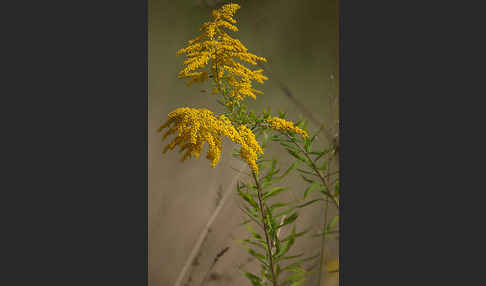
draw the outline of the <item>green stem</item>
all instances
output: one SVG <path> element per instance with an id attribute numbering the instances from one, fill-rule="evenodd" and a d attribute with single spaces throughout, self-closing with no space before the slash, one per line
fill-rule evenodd
<path id="1" fill-rule="evenodd" d="M 310 162 L 311 166 L 314 171 L 318 176 L 329 193 L 329 197 L 330 197 L 337 208 L 339 208 L 339 204 L 335 197 L 331 195 L 331 191 L 328 184 L 326 179 L 318 169 L 314 162 L 312 160 L 309 155 L 301 145 L 292 138 L 289 134 L 285 133 L 286 136 L 298 147 L 308 160 Z"/>
<path id="2" fill-rule="evenodd" d="M 324 211 L 324 231 L 322 236 L 321 247 L 320 266 L 319 270 L 318 285 L 319 286 L 321 285 L 321 281 L 323 274 L 322 276 L 323 271 L 325 257 L 326 237 L 326 229 L 328 221 L 328 207 L 329 200 L 326 200 L 326 203 Z"/>
<path id="3" fill-rule="evenodd" d="M 267 248 L 267 254 L 269 258 L 270 268 L 271 268 L 272 282 L 274 286 L 278 286 L 277 279 L 275 274 L 274 269 L 271 247 L 271 242 L 269 238 L 267 227 L 265 220 L 266 216 L 263 203 L 262 196 L 262 190 L 259 182 L 254 172 L 252 171 L 253 178 L 257 187 L 257 191 L 258 195 L 260 210 L 261 212 L 264 231 Z"/>

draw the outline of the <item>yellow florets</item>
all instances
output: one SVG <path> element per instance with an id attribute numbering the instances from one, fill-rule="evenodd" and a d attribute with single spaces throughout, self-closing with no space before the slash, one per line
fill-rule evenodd
<path id="1" fill-rule="evenodd" d="M 241 146 L 241 156 L 255 173 L 258 173 L 258 167 L 256 163 L 259 154 L 263 154 L 263 151 L 255 138 L 255 135 L 245 126 L 240 126 L 237 131 L 229 119 L 222 115 L 217 119 L 209 109 L 196 109 L 184 107 L 172 111 L 168 116 L 168 121 L 161 126 L 158 131 L 160 132 L 165 128 L 169 128 L 164 134 L 162 140 L 172 134 L 178 134 L 163 150 L 164 154 L 168 149 L 173 150 L 176 146 L 180 146 L 180 152 L 185 151 L 181 161 L 193 156 L 198 158 L 206 141 L 209 146 L 206 158 L 211 161 L 212 168 L 220 161 L 222 145 L 222 136 L 226 136 L 231 140 Z"/>
<path id="2" fill-rule="evenodd" d="M 256 163 L 259 154 L 263 154 L 263 151 L 259 144 L 256 140 L 255 136 L 252 131 L 242 124 L 238 129 L 239 135 L 241 136 L 243 143 L 240 152 L 241 157 L 245 160 L 253 171 L 258 175 L 258 167 Z"/>
<path id="3" fill-rule="evenodd" d="M 269 122 L 270 127 L 276 130 L 283 131 L 291 131 L 301 135 L 304 138 L 308 138 L 308 135 L 306 131 L 296 126 L 291 122 L 281 118 L 277 117 L 274 117 L 267 120 L 268 124 Z"/>
<path id="4" fill-rule="evenodd" d="M 235 26 L 236 20 L 232 17 L 240 7 L 238 4 L 225 4 L 218 10 L 213 11 L 211 21 L 204 23 L 200 30 L 202 34 L 196 38 L 188 42 L 188 47 L 179 50 L 176 54 L 186 54 L 187 59 L 184 63 L 185 67 L 179 72 L 179 78 L 189 78 L 188 85 L 194 82 L 204 82 L 210 75 L 218 84 L 222 84 L 223 80 L 227 82 L 231 89 L 230 94 L 233 101 L 240 101 L 248 96 L 255 99 L 257 94 L 262 92 L 252 88 L 252 80 L 261 83 L 268 78 L 262 74 L 263 69 L 252 70 L 237 62 L 237 59 L 255 65 L 260 61 L 266 62 L 265 58 L 257 56 L 248 52 L 246 47 L 238 40 L 231 37 L 223 28 L 236 32 L 239 29 Z M 198 71 L 198 70 L 208 67 L 208 71 Z"/>

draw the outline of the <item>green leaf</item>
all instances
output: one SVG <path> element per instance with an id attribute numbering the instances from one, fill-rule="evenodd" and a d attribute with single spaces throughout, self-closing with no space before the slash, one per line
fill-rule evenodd
<path id="1" fill-rule="evenodd" d="M 275 187 L 277 188 L 273 188 L 265 193 L 262 198 L 262 200 L 265 200 L 282 192 L 285 191 L 285 188 L 281 187 Z"/>
<path id="2" fill-rule="evenodd" d="M 253 207 L 257 210 L 259 210 L 258 204 L 256 202 L 253 198 L 252 196 L 247 193 L 245 193 L 242 191 L 241 190 L 239 184 L 237 186 L 237 190 L 241 197 L 246 201 Z"/>
<path id="3" fill-rule="evenodd" d="M 309 171 L 304 170 L 299 168 L 298 170 L 297 168 L 298 171 L 306 174 L 318 177 L 320 177 L 314 173 L 313 173 Z"/>
<path id="4" fill-rule="evenodd" d="M 299 160 L 306 163 L 309 161 L 307 159 L 302 157 L 299 155 L 294 151 L 290 149 L 286 148 L 287 152 L 294 157 Z"/>
<path id="5" fill-rule="evenodd" d="M 302 266 L 302 262 L 298 261 L 300 262 L 295 262 L 288 265 L 283 268 L 282 268 L 281 272 L 287 271 L 292 269 L 299 268 Z"/>
<path id="6" fill-rule="evenodd" d="M 308 186 L 304 192 L 304 199 L 306 199 L 306 198 L 315 188 L 319 186 L 319 184 L 314 182 L 313 182 L 309 187 Z"/>
<path id="7" fill-rule="evenodd" d="M 301 162 L 299 161 L 295 161 L 281 176 L 276 179 L 280 179 L 279 180 L 283 178 L 287 175 L 292 171 L 297 168 L 297 167 Z"/>
<path id="8" fill-rule="evenodd" d="M 312 200 L 303 204 L 297 206 L 296 208 L 301 208 L 311 204 L 318 201 L 323 201 L 323 199 L 316 199 Z"/>
<path id="9" fill-rule="evenodd" d="M 299 150 L 296 146 L 287 144 L 282 142 L 280 142 L 280 146 L 281 145 L 296 152 L 299 152 Z M 289 142 L 293 143 L 292 141 Z"/>
<path id="10" fill-rule="evenodd" d="M 296 212 L 294 213 L 288 217 L 285 218 L 283 223 L 276 228 L 277 229 L 278 229 L 293 222 L 297 219 L 298 215 L 298 213 Z"/>
<path id="11" fill-rule="evenodd" d="M 305 138 L 307 139 L 304 139 L 304 148 L 306 152 L 310 152 L 310 144 L 311 142 L 309 138 Z"/>
<path id="12" fill-rule="evenodd" d="M 248 239 L 242 240 L 237 240 L 237 242 L 244 243 L 251 245 L 253 245 L 262 248 L 265 252 L 267 249 L 266 245 L 263 241 L 252 238 Z"/>
<path id="13" fill-rule="evenodd" d="M 324 185 L 321 184 L 320 187 L 320 192 L 328 197 L 332 198 L 332 196 L 329 192 Z"/>
<path id="14" fill-rule="evenodd" d="M 313 182 L 314 184 L 314 181 L 310 179 L 309 179 L 303 175 L 301 173 L 301 176 L 304 180 L 305 181 L 312 184 Z"/>
<path id="15" fill-rule="evenodd" d="M 275 218 L 277 218 L 281 216 L 285 215 L 291 212 L 295 209 L 295 207 L 291 207 L 293 208 L 290 208 L 276 215 L 275 214 Z"/>
<path id="16" fill-rule="evenodd" d="M 329 150 L 324 150 L 326 151 L 320 152 L 320 153 L 315 159 L 316 162 L 323 156 L 327 154 L 328 152 L 329 154 Z"/>
<path id="17" fill-rule="evenodd" d="M 277 264 L 276 269 L 276 273 L 275 273 L 278 278 L 279 274 L 283 271 L 282 270 L 279 264 Z"/>
<path id="18" fill-rule="evenodd" d="M 245 271 L 241 271 L 251 282 L 253 286 L 262 286 L 262 279 L 259 277 L 249 272 Z"/>
<path id="19" fill-rule="evenodd" d="M 296 238 L 301 236 L 309 232 L 310 231 L 310 227 L 309 229 L 307 229 L 301 232 L 295 233 L 294 232 L 293 236 Z M 289 240 L 292 235 L 288 235 L 290 236 L 288 236 L 281 240 L 281 242 L 284 242 Z M 295 231 L 295 226 L 294 229 Z"/>
<path id="20" fill-rule="evenodd" d="M 328 232 L 331 231 L 334 226 L 338 220 L 339 218 L 339 216 L 334 216 L 336 217 L 333 217 L 331 221 L 329 223 L 326 229 L 327 229 Z"/>
<path id="21" fill-rule="evenodd" d="M 302 253 L 295 255 L 291 256 L 281 257 L 277 259 L 276 258 L 276 262 L 280 261 L 285 260 L 293 259 L 301 256 L 305 254 L 303 253 Z"/>
<path id="22" fill-rule="evenodd" d="M 281 250 L 281 251 L 276 253 L 275 258 L 277 258 L 281 257 L 286 254 L 293 245 L 295 242 L 295 233 L 294 233 L 292 234 L 291 234 L 289 239 Z"/>
<path id="23" fill-rule="evenodd" d="M 256 258 L 263 263 L 266 263 L 266 259 L 265 255 L 262 254 L 253 249 L 246 245 L 243 245 L 243 246 L 247 251 L 249 254 Z"/>
<path id="24" fill-rule="evenodd" d="M 280 208 L 286 206 L 291 205 L 291 203 L 276 203 L 274 204 L 270 207 L 271 211 L 272 212 L 278 208 Z"/>
<path id="25" fill-rule="evenodd" d="M 256 239 L 263 240 L 262 236 L 255 231 L 249 224 L 245 224 L 245 225 L 247 229 Z"/>
<path id="26" fill-rule="evenodd" d="M 289 285 L 290 286 L 298 286 L 302 285 L 303 282 L 305 282 L 305 279 L 301 279 L 303 280 L 296 281 Z"/>
<path id="27" fill-rule="evenodd" d="M 324 171 L 328 170 L 327 169 L 327 165 L 328 167 L 329 160 L 325 160 L 320 168 L 317 168 Z"/>
<path id="28" fill-rule="evenodd" d="M 255 222 L 257 225 L 263 229 L 263 226 L 257 218 L 253 217 L 253 216 L 250 212 L 250 211 L 244 209 L 240 207 L 240 208 L 250 219 L 251 220 L 247 220 L 240 224 L 242 224 L 242 225 L 246 224 L 251 221 Z M 259 217 L 258 218 L 259 220 Z"/>
<path id="29" fill-rule="evenodd" d="M 282 284 L 283 284 L 290 282 L 294 282 L 290 285 L 293 285 L 291 286 L 300 285 L 303 281 L 307 273 L 304 270 L 296 268 L 294 269 L 290 269 L 292 270 L 290 271 L 295 270 L 296 273 L 294 274 L 289 276 Z M 300 282 L 299 284 L 295 284 L 298 282 Z M 299 270 L 301 271 L 298 271 Z"/>

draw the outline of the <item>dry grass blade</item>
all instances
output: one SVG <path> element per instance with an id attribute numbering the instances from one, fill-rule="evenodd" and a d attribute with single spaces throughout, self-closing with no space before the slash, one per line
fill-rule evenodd
<path id="1" fill-rule="evenodd" d="M 197 240 L 180 273 L 179 274 L 174 286 L 181 286 L 186 275 L 190 267 L 201 247 L 208 233 L 211 226 L 227 201 L 233 192 L 233 188 L 240 176 L 239 173 L 234 179 L 232 183 L 228 189 L 223 196 L 219 204 L 214 211 Z M 240 173 L 247 166 L 243 165 L 240 170 Z"/>

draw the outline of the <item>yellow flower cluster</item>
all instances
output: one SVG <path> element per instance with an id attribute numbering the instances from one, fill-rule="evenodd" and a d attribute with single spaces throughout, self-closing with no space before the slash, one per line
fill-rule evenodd
<path id="1" fill-rule="evenodd" d="M 308 135 L 306 131 L 296 126 L 291 122 L 278 117 L 273 117 L 267 120 L 268 124 L 269 122 L 270 127 L 276 130 L 283 131 L 291 131 L 295 132 L 300 135 L 304 138 L 308 138 Z"/>
<path id="2" fill-rule="evenodd" d="M 206 141 L 209 146 L 206 158 L 211 161 L 212 168 L 219 162 L 221 156 L 222 142 L 222 136 L 226 136 L 231 140 L 241 146 L 240 154 L 254 172 L 258 174 L 258 167 L 256 163 L 259 154 L 263 154 L 263 150 L 255 139 L 255 135 L 246 126 L 242 125 L 236 130 L 229 119 L 222 115 L 217 119 L 209 109 L 196 109 L 184 107 L 173 110 L 168 116 L 168 121 L 159 128 L 159 132 L 168 127 L 168 129 L 163 136 L 163 140 L 168 136 L 172 134 L 178 134 L 163 150 L 163 154 L 169 150 L 173 150 L 176 146 L 180 146 L 180 152 L 185 151 L 181 161 L 193 156 L 198 158 Z"/>
<path id="3" fill-rule="evenodd" d="M 179 72 L 179 78 L 189 78 L 188 85 L 194 82 L 204 82 L 210 76 L 220 85 L 224 79 L 231 88 L 230 95 L 233 101 L 240 101 L 248 96 L 254 99 L 256 98 L 255 94 L 261 94 L 262 92 L 252 88 L 252 80 L 261 83 L 268 78 L 262 74 L 263 69 L 251 70 L 235 60 L 238 59 L 256 66 L 258 61 L 266 62 L 265 58 L 257 56 L 249 52 L 245 46 L 238 40 L 231 37 L 223 28 L 236 32 L 239 29 L 234 25 L 236 21 L 233 17 L 235 13 L 240 7 L 238 4 L 225 4 L 218 10 L 213 10 L 211 21 L 204 23 L 200 30 L 202 34 L 196 38 L 188 42 L 188 47 L 179 50 L 176 54 L 186 54 L 185 67 Z M 208 66 L 208 70 L 200 70 Z"/>

